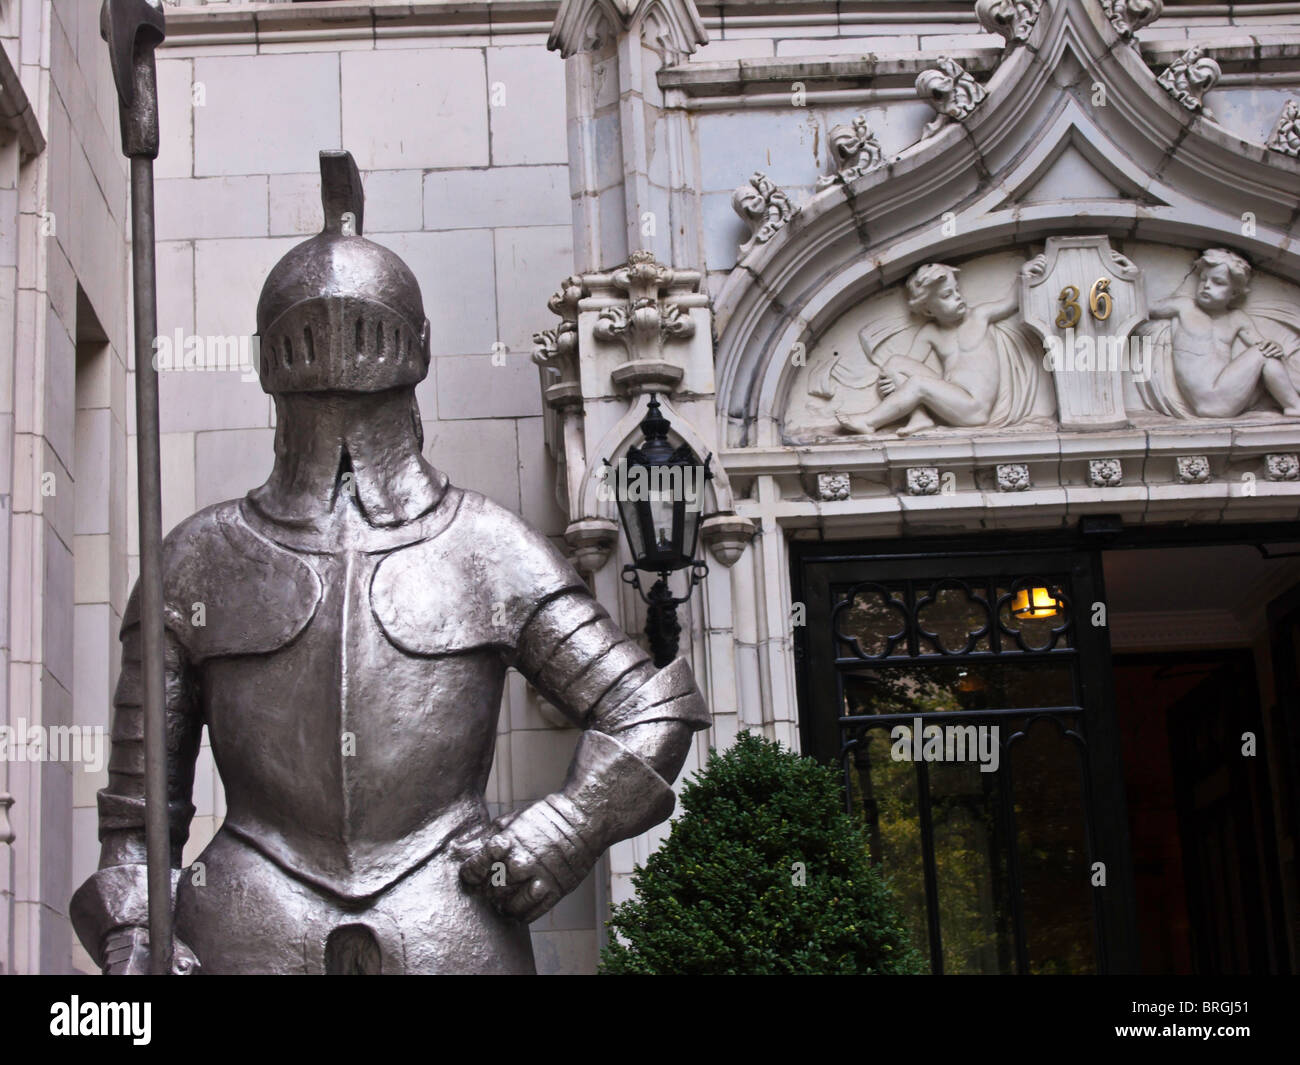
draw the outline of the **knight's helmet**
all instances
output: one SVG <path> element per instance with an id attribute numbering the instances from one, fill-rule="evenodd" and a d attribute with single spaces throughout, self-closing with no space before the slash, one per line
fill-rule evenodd
<path id="1" fill-rule="evenodd" d="M 426 376 L 429 363 L 429 329 L 417 280 L 411 270 L 396 254 L 362 236 L 364 201 L 360 175 L 351 154 L 344 149 L 320 152 L 324 228 L 321 233 L 291 249 L 268 274 L 258 302 L 257 321 L 260 349 L 259 372 L 263 389 L 270 394 L 317 391 L 372 392 L 416 384 Z"/>

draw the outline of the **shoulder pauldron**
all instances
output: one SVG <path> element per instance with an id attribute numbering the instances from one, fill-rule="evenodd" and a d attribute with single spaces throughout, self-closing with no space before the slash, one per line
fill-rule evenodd
<path id="1" fill-rule="evenodd" d="M 242 518 L 237 501 L 203 510 L 171 533 L 163 546 L 165 623 L 195 663 L 213 657 L 273 652 L 291 642 L 310 622 L 321 599 L 320 581 L 310 565 L 288 550 L 255 533 Z M 123 620 L 123 632 L 138 623 L 138 587 L 132 592 Z"/>

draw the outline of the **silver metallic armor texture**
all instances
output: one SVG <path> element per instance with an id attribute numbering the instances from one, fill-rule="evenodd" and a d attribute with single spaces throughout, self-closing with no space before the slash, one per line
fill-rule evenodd
<path id="1" fill-rule="evenodd" d="M 276 465 L 266 484 L 238 500 L 207 507 L 175 528 L 163 544 L 169 813 L 174 870 L 188 832 L 195 758 L 205 724 L 228 801 L 224 825 L 200 857 L 202 876 L 174 872 L 177 969 L 207 972 L 532 972 L 528 924 L 576 887 L 608 846 L 665 820 L 693 732 L 710 724 L 707 709 L 684 661 L 659 671 L 610 618 L 563 556 L 519 518 L 475 493 L 455 487 L 423 459 L 414 387 L 428 369 L 428 326 L 415 278 L 397 257 L 362 237 L 360 182 L 350 154 L 322 152 L 325 231 L 291 251 L 269 275 L 259 305 L 263 386 L 277 401 Z M 110 972 L 142 971 L 147 950 L 139 619 L 134 592 L 122 624 L 123 664 L 116 696 L 108 786 L 99 794 L 101 868 L 73 896 L 73 923 L 86 949 Z M 584 732 L 560 790 L 516 813 L 491 821 L 484 801 L 506 671 L 513 666 Z"/>

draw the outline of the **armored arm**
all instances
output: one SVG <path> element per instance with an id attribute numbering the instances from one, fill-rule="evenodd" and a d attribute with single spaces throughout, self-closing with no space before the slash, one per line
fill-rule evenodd
<path id="1" fill-rule="evenodd" d="M 517 814 L 500 820 L 473 848 L 462 870 L 466 882 L 489 891 L 503 912 L 531 922 L 579 884 L 609 845 L 647 830 L 670 816 L 675 800 L 671 786 L 686 759 L 693 733 L 710 725 L 708 711 L 686 663 L 682 659 L 657 672 L 644 651 L 630 640 L 585 589 L 570 588 L 540 604 L 523 628 L 512 663 L 583 732 L 562 788 Z M 493 864 L 505 865 L 505 883 L 490 884 Z"/>
<path id="2" fill-rule="evenodd" d="M 148 903 L 145 836 L 144 757 L 140 631 L 132 597 L 122 631 L 122 666 L 115 696 L 108 786 L 98 792 L 100 867 L 72 897 L 70 916 L 80 940 L 97 963 L 110 971 L 133 971 L 141 965 L 141 953 L 147 950 Z M 171 631 L 165 632 L 165 711 L 167 728 L 168 788 L 173 891 L 194 808 L 190 800 L 202 724 L 184 649 Z M 178 966 L 183 968 L 193 957 L 179 941 L 175 950 Z"/>

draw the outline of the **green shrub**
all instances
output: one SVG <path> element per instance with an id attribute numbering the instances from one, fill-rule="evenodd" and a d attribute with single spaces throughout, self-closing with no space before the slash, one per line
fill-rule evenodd
<path id="1" fill-rule="evenodd" d="M 911 946 L 888 889 L 869 860 L 865 834 L 845 811 L 838 778 L 833 770 L 752 733 L 742 731 L 735 745 L 723 753 L 711 750 L 706 767 L 683 789 L 680 815 L 667 840 L 633 876 L 637 897 L 616 907 L 608 926 L 620 935 L 602 951 L 602 974 L 888 974 L 922 972 L 922 960 Z"/>

